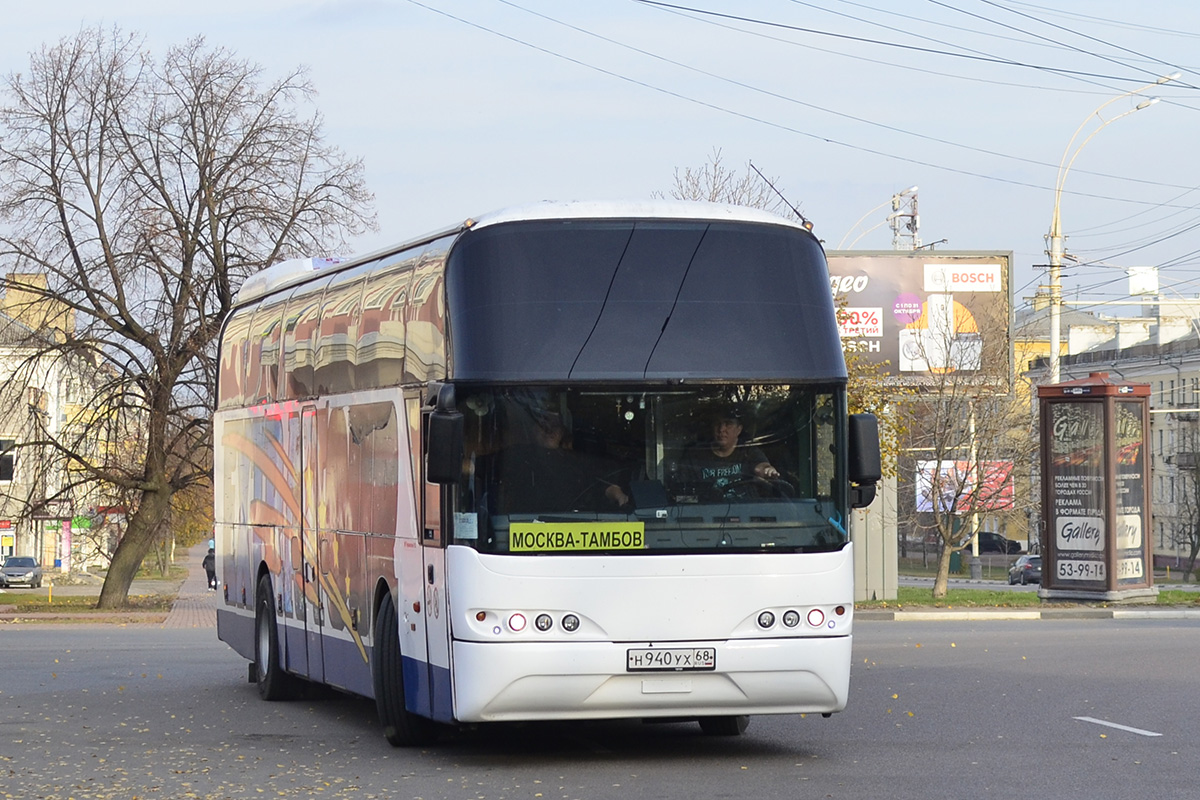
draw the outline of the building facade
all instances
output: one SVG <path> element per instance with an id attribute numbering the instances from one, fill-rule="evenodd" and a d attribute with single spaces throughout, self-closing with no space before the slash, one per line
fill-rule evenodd
<path id="1" fill-rule="evenodd" d="M 25 555 L 36 557 L 48 574 L 73 571 L 106 564 L 114 543 L 115 527 L 107 524 L 112 503 L 105 503 L 88 484 L 77 480 L 61 447 L 72 440 L 71 431 L 97 413 L 88 400 L 99 373 L 84 359 L 67 354 L 60 346 L 72 333 L 73 311 L 39 292 L 46 288 L 45 276 L 12 274 L 6 276 L 0 302 L 0 556 Z"/>
<path id="2" fill-rule="evenodd" d="M 1181 310 L 1176 303 L 1164 307 L 1149 299 L 1141 306 L 1141 315 L 1104 317 L 1074 313 L 1063 316 L 1064 352 L 1060 360 L 1060 381 L 1070 381 L 1103 371 L 1122 381 L 1150 384 L 1151 430 L 1146 442 L 1153 511 L 1151 532 L 1155 564 L 1160 571 L 1189 568 L 1200 546 L 1200 346 L 1199 328 L 1191 307 Z M 1026 376 L 1035 384 L 1045 380 L 1047 369 L 1045 359 L 1034 359 Z M 1021 329 L 1023 337 L 1034 339 L 1044 317 L 1028 317 Z"/>

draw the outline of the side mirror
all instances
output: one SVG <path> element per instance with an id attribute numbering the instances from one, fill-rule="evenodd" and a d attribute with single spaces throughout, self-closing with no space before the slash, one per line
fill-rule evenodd
<path id="1" fill-rule="evenodd" d="M 426 450 L 426 480 L 431 483 L 454 484 L 461 479 L 464 454 L 464 416 L 456 409 L 454 388 L 453 384 L 431 384 L 430 393 L 436 392 L 435 406 L 428 419 Z"/>
<path id="2" fill-rule="evenodd" d="M 865 508 L 875 499 L 876 485 L 882 477 L 881 459 L 877 419 L 874 414 L 851 414 L 848 419 L 849 447 L 848 476 L 851 483 L 850 504 L 852 508 Z"/>

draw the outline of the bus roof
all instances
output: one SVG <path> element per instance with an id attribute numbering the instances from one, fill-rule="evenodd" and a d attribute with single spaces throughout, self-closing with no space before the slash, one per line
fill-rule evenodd
<path id="1" fill-rule="evenodd" d="M 506 222 L 561 219 L 677 219 L 754 222 L 783 225 L 806 230 L 802 224 L 759 209 L 714 203 L 676 200 L 638 200 L 631 201 L 548 201 L 516 206 L 488 213 L 468 222 L 467 227 L 477 228 Z"/>
<path id="2" fill-rule="evenodd" d="M 632 201 L 544 201 L 505 208 L 467 219 L 461 223 L 359 256 L 345 259 L 316 257 L 291 260 L 275 264 L 249 277 L 238 290 L 234 300 L 234 307 L 252 302 L 275 292 L 320 276 L 324 276 L 457 232 L 511 222 L 565 219 L 677 219 L 750 222 L 779 225 L 808 231 L 802 224 L 759 209 L 705 202 L 673 200 L 636 200 Z"/>

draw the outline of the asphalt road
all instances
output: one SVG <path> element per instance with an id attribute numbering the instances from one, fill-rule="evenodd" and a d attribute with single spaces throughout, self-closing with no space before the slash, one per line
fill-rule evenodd
<path id="1" fill-rule="evenodd" d="M 455 732 L 434 748 L 394 750 L 382 739 L 371 702 L 325 691 L 303 701 L 263 704 L 246 678 L 246 664 L 207 630 L 172 630 L 149 626 L 5 626 L 0 632 L 0 798 L 253 798 L 268 797 L 389 798 L 687 798 L 971 798 L 1028 794 L 1052 798 L 1195 798 L 1194 766 L 1200 722 L 1195 712 L 1196 665 L 1200 663 L 1200 625 L 1189 620 L 1076 621 L 858 622 L 850 709 L 827 720 L 818 716 L 756 717 L 745 735 L 735 739 L 704 737 L 693 722 L 646 725 L 637 722 L 506 725 Z"/>

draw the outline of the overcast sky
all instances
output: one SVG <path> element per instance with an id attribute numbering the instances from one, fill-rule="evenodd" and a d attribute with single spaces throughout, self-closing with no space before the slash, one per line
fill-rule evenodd
<path id="1" fill-rule="evenodd" d="M 1151 96 L 1162 101 L 1117 121 L 1086 142 L 1065 179 L 1060 213 L 1069 253 L 1106 264 L 1067 270 L 1068 297 L 1109 298 L 1126 293 L 1125 266 L 1159 266 L 1165 292 L 1200 294 L 1200 160 L 1194 150 L 1200 128 L 1200 5 L 1194 1 L 972 0 L 683 0 L 669 5 L 629 0 L 208 0 L 202 3 L 167 0 L 0 0 L 0 73 L 25 70 L 30 52 L 97 23 L 142 33 L 155 53 L 197 34 L 263 66 L 272 78 L 302 64 L 310 66 L 329 141 L 365 161 L 368 183 L 375 194 L 381 230 L 354 243 L 356 252 L 370 251 L 496 208 L 542 199 L 642 199 L 673 188 L 675 169 L 700 168 L 718 147 L 727 165 L 742 172 L 752 160 L 812 222 L 827 247 L 891 248 L 892 234 L 885 222 L 893 193 L 917 185 L 922 242 L 948 241 L 937 249 L 1015 251 L 1017 303 L 1044 281 L 1044 238 L 1051 221 L 1058 164 L 1102 124 Z M 1119 96 L 1178 70 L 1183 77 L 1128 98 Z M 1091 112 L 1116 97 L 1095 119 Z"/>

